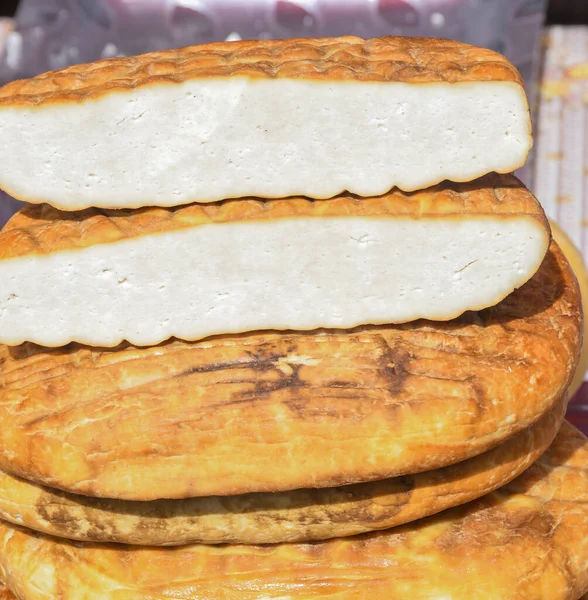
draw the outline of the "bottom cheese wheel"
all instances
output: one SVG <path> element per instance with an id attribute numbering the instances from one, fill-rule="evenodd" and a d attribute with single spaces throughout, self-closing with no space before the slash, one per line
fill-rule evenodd
<path id="1" fill-rule="evenodd" d="M 71 542 L 50 537 L 0 522 L 0 575 L 20 600 L 149 600 L 171 598 L 186 600 L 307 600 L 318 598 L 341 600 L 579 600 L 588 590 L 588 439 L 566 422 L 550 448 L 538 462 L 513 482 L 479 500 L 403 527 L 361 536 L 304 544 L 206 546 L 197 544 L 171 548 L 160 548 Z"/>

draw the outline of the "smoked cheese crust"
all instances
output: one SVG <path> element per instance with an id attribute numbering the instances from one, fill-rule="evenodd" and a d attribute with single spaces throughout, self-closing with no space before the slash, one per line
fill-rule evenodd
<path id="1" fill-rule="evenodd" d="M 564 425 L 551 449 L 532 467 L 509 485 L 479 500 L 400 528 L 361 536 L 307 544 L 219 546 L 189 545 L 171 549 L 75 543 L 47 537 L 7 524 L 0 525 L 0 575 L 22 600 L 70 599 L 74 598 L 132 600 L 163 598 L 222 600 L 284 600 L 320 598 L 339 600 L 430 600 L 434 598 L 469 600 L 576 600 L 588 591 L 588 440 L 569 424 Z"/>
<path id="2" fill-rule="evenodd" d="M 224 42 L 156 52 L 132 57 L 108 59 L 51 72 L 29 79 L 12 82 L 0 88 L 0 107 L 37 106 L 52 104 L 79 103 L 112 93 L 132 90 L 151 85 L 181 83 L 192 79 L 237 77 L 258 78 L 291 78 L 321 81 L 360 81 L 423 84 L 439 82 L 456 83 L 486 81 L 505 81 L 524 87 L 519 72 L 505 57 L 495 52 L 454 41 L 435 39 L 392 37 L 365 40 L 357 37 Z"/>
<path id="3" fill-rule="evenodd" d="M 551 444 L 562 422 L 567 402 L 564 394 L 555 407 L 534 425 L 481 455 L 441 469 L 381 481 L 342 487 L 263 494 L 136 502 L 98 499 L 75 495 L 32 484 L 22 479 L 0 472 L 0 519 L 50 535 L 81 541 L 126 543 L 136 545 L 177 545 L 191 543 L 232 543 L 257 544 L 313 541 L 353 535 L 398 526 L 478 498 L 506 484 L 532 465 Z"/>
<path id="4" fill-rule="evenodd" d="M 15 596 L 3 585 L 0 582 L 0 600 L 16 600 Z"/>

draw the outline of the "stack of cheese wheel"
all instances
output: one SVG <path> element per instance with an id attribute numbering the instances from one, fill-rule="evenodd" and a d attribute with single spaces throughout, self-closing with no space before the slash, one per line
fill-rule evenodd
<path id="1" fill-rule="evenodd" d="M 184 599 L 577 600 L 588 591 L 588 441 L 562 418 L 581 354 L 583 321 L 580 289 L 568 259 L 555 242 L 539 202 L 510 172 L 524 163 L 532 142 L 527 100 L 517 71 L 499 54 L 449 41 L 393 38 L 370 40 L 342 38 L 223 43 L 98 62 L 11 83 L 0 90 L 0 188 L 28 203 L 0 233 L 0 579 L 18 599 Z"/>

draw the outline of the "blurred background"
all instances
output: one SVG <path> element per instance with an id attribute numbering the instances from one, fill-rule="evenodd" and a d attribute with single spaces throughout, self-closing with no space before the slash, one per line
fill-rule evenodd
<path id="1" fill-rule="evenodd" d="M 528 163 L 518 174 L 541 201 L 550 219 L 559 223 L 588 261 L 588 0 L 0 0 L 0 84 L 78 63 L 200 43 L 225 40 L 352 35 L 371 37 L 394 35 L 446 37 L 490 48 L 505 54 L 519 69 L 525 81 L 532 106 L 536 146 Z M 588 433 L 588 384 L 586 382 L 570 406 L 569 418 Z M 0 226 L 18 209 L 19 203 L 0 192 Z"/>

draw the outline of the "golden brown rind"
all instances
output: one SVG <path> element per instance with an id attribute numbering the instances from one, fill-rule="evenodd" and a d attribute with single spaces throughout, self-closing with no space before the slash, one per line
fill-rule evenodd
<path id="1" fill-rule="evenodd" d="M 567 423 L 546 455 L 511 484 L 479 500 L 406 526 L 377 533 L 319 543 L 254 546 L 185 546 L 172 549 L 73 543 L 42 536 L 11 525 L 0 525 L 0 564 L 2 576 L 22 600 L 70 598 L 133 600 L 160 598 L 235 600 L 332 598 L 340 600 L 430 600 L 434 597 L 465 600 L 575 600 L 588 591 L 588 440 Z"/>
<path id="2" fill-rule="evenodd" d="M 102 243 L 115 242 L 139 236 L 172 231 L 216 223 L 294 218 L 347 217 L 399 217 L 413 219 L 439 218 L 460 219 L 486 216 L 500 218 L 533 218 L 538 220 L 549 237 L 549 226 L 540 204 L 518 179 L 511 175 L 490 174 L 473 182 L 462 184 L 446 182 L 422 191 L 407 193 L 394 190 L 382 196 L 367 198 L 345 195 L 326 200 L 316 201 L 305 198 L 293 198 L 277 200 L 241 199 L 203 205 L 197 204 L 172 208 L 149 208 L 130 210 L 87 209 L 82 211 L 62 212 L 45 204 L 26 206 L 15 214 L 0 233 L 0 259 L 78 249 Z"/>
<path id="3" fill-rule="evenodd" d="M 32 481 L 84 495 L 135 500 L 240 494 L 360 483 L 440 468 L 480 454 L 527 427 L 551 409 L 569 385 L 579 357 L 583 322 L 577 281 L 555 243 L 535 277 L 495 307 L 445 323 L 417 322 L 399 326 L 370 326 L 348 331 L 268 332 L 216 337 L 192 343 L 173 341 L 146 349 L 124 345 L 108 350 L 71 344 L 61 349 L 47 349 L 30 344 L 0 349 L 1 372 L 0 387 L 0 469 Z"/>
<path id="4" fill-rule="evenodd" d="M 137 545 L 177 545 L 191 543 L 234 543 L 256 544 L 313 541 L 353 535 L 400 525 L 473 500 L 511 481 L 535 462 L 551 444 L 562 422 L 566 404 L 564 395 L 554 408 L 530 428 L 512 437 L 497 447 L 481 455 L 442 469 L 380 481 L 341 487 L 265 494 L 138 502 L 97 499 L 74 495 L 39 486 L 0 472 L 0 518 L 49 535 L 84 541 L 125 543 Z"/>
<path id="5" fill-rule="evenodd" d="M 556 222 L 550 222 L 553 239 L 558 245 L 566 257 L 578 281 L 582 305 L 583 315 L 588 314 L 588 271 L 582 255 L 580 251 Z M 585 319 L 584 326 L 584 333 L 583 337 L 585 342 L 582 347 L 582 351 L 576 372 L 568 390 L 568 397 L 572 398 L 584 382 L 584 378 L 588 369 L 588 342 L 586 334 L 588 327 L 588 323 Z"/>
<path id="6" fill-rule="evenodd" d="M 16 600 L 15 596 L 3 585 L 0 582 L 0 600 Z"/>
<path id="7" fill-rule="evenodd" d="M 516 68 L 503 56 L 492 51 L 449 40 L 393 37 L 366 40 L 355 37 L 224 42 L 156 52 L 134 57 L 107 59 L 88 64 L 78 65 L 40 75 L 31 79 L 12 82 L 0 89 L 0 107 L 35 106 L 50 104 L 77 103 L 115 92 L 122 92 L 156 84 L 171 84 L 202 78 L 246 77 L 251 78 L 295 78 L 319 81 L 366 81 L 423 84 L 438 82 L 456 83 L 486 81 L 503 81 L 522 86 L 522 80 Z"/>

